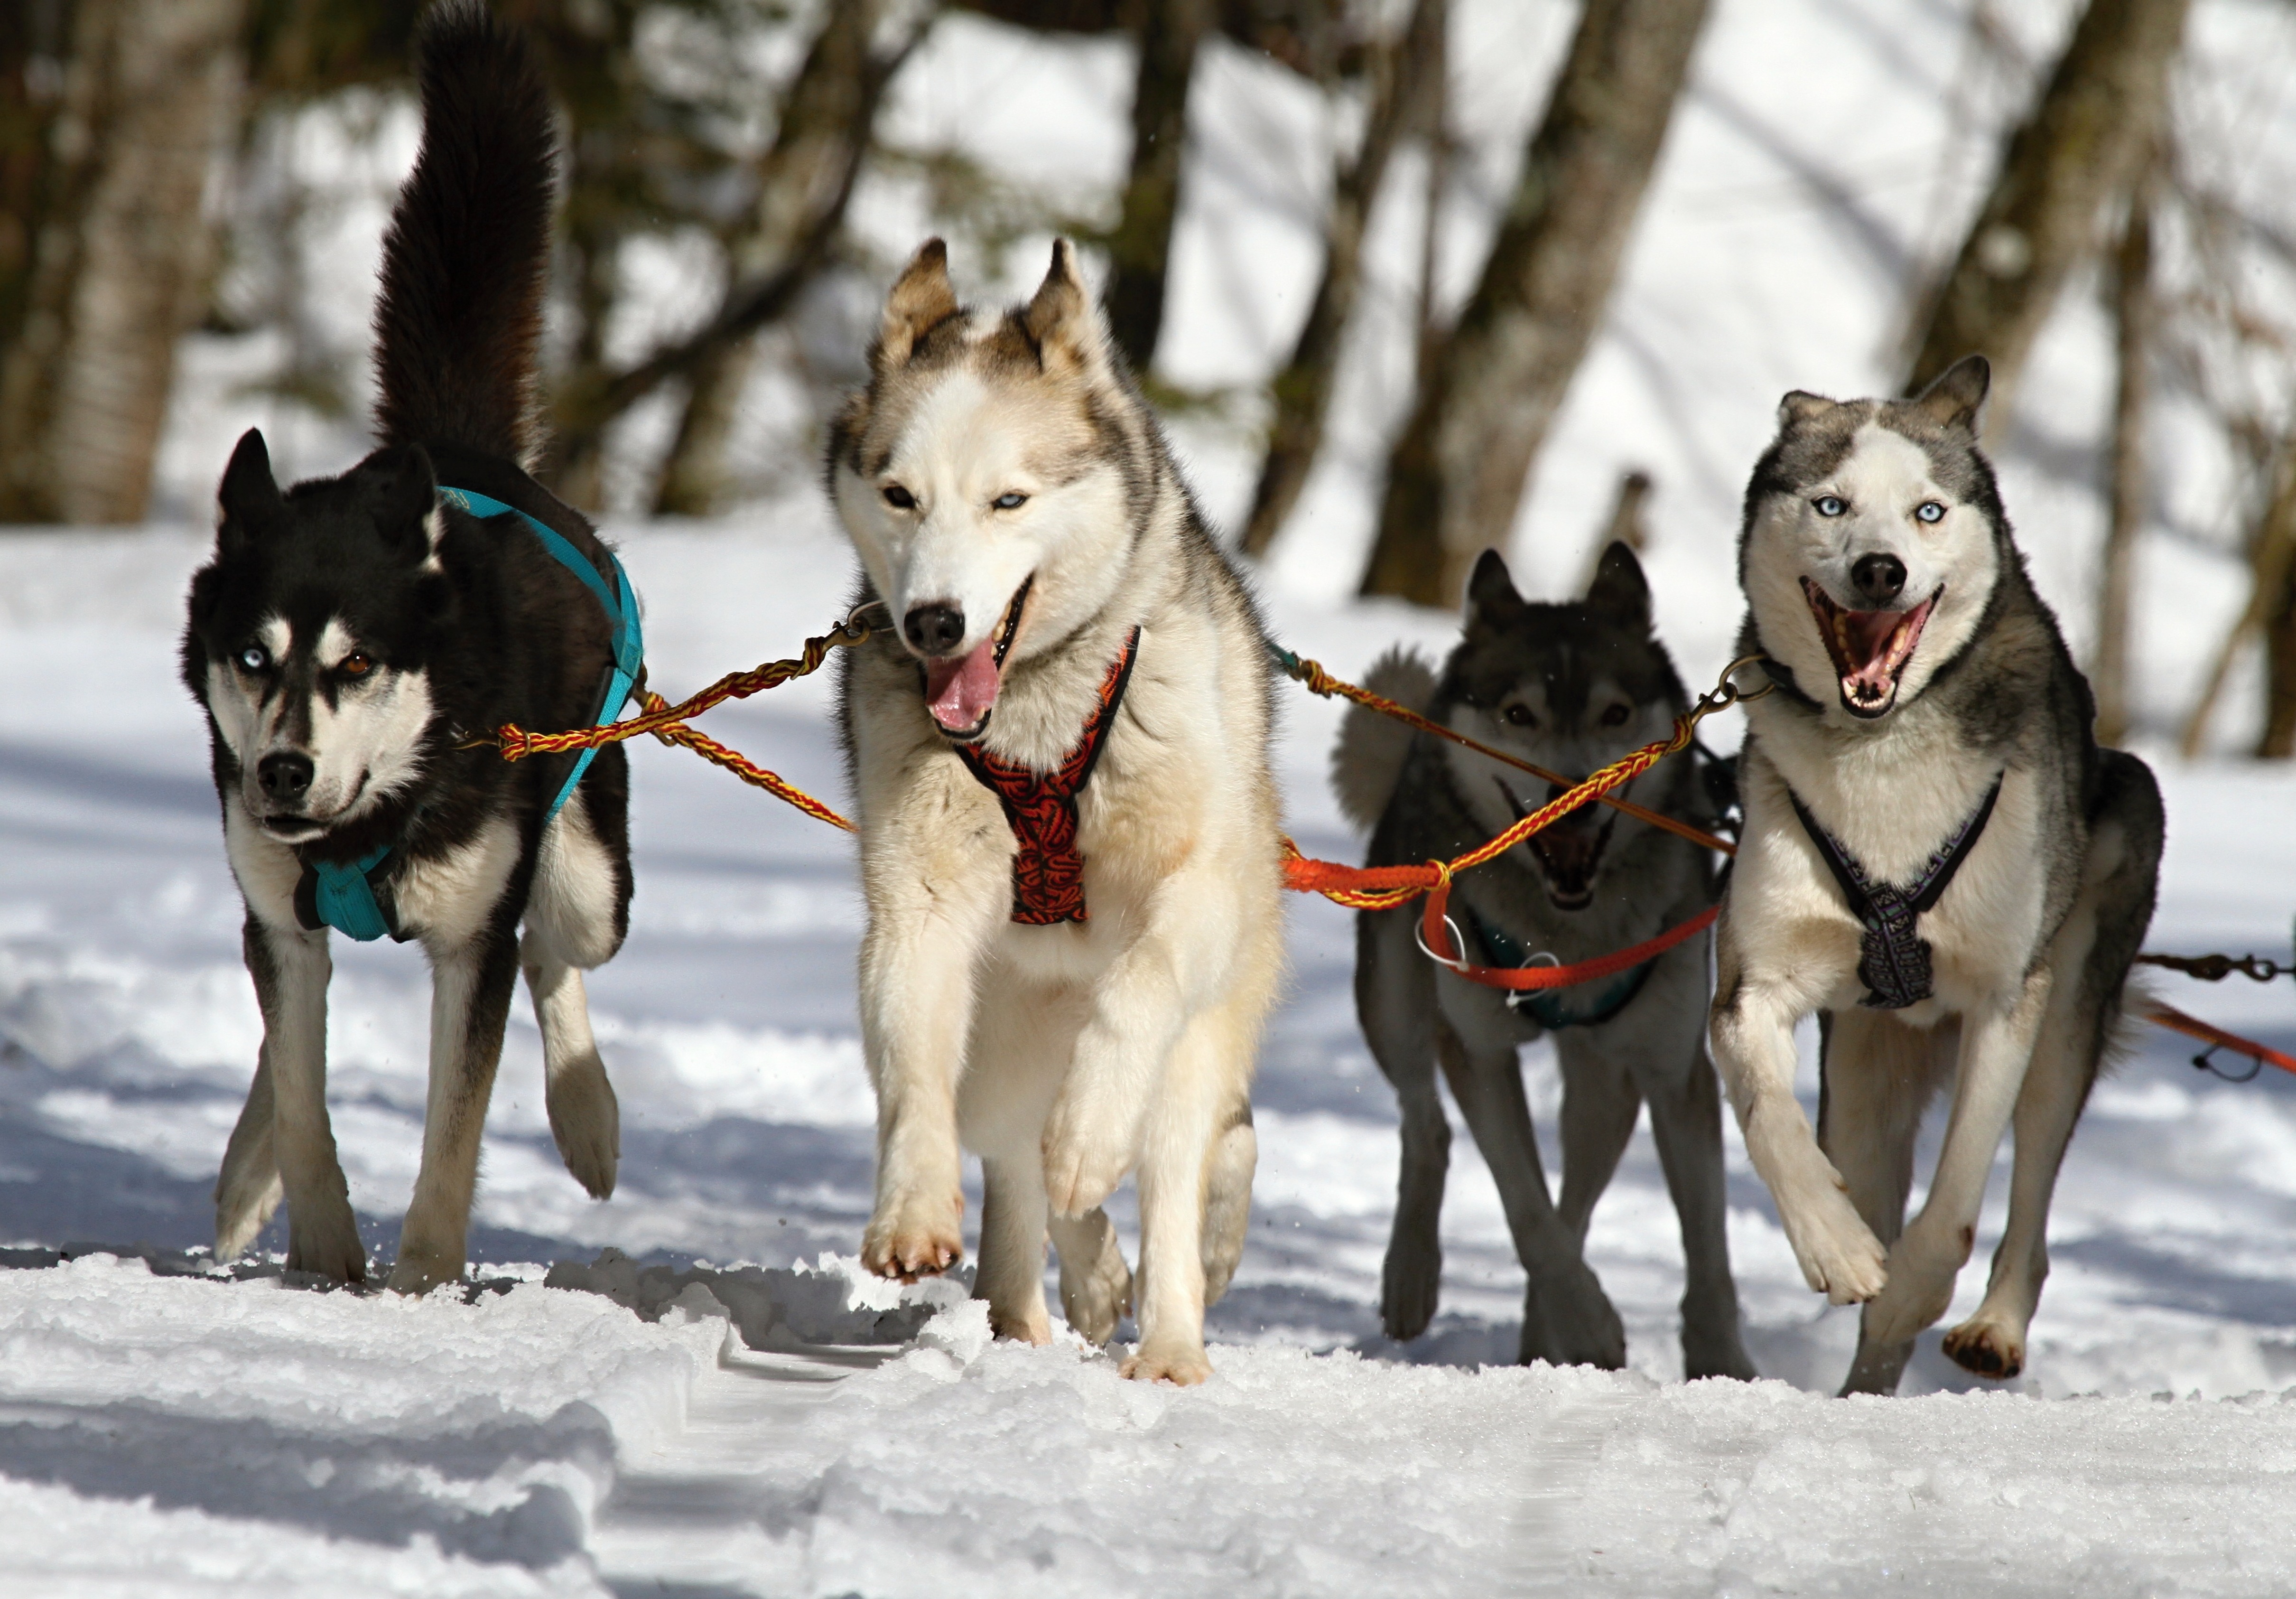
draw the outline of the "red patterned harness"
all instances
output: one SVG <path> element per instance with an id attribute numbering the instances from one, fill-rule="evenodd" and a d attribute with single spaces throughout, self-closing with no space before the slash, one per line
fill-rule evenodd
<path id="1" fill-rule="evenodd" d="M 1047 926 L 1088 920 L 1083 878 L 1084 857 L 1076 842 L 1079 825 L 1078 804 L 1121 704 L 1136 653 L 1139 628 L 1133 628 L 1100 687 L 1098 702 L 1078 742 L 1051 773 L 1040 773 L 970 745 L 956 746 L 956 752 L 975 777 L 999 797 L 1016 842 L 1012 920 L 1021 925 Z"/>

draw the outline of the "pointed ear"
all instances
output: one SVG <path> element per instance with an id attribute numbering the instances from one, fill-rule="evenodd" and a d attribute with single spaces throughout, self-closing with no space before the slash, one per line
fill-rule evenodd
<path id="1" fill-rule="evenodd" d="M 1813 422 L 1836 408 L 1837 402 L 1815 393 L 1796 390 L 1784 394 L 1778 405 L 1778 424 L 1782 430 L 1801 424 Z"/>
<path id="2" fill-rule="evenodd" d="M 1467 583 L 1468 620 L 1479 619 L 1497 623 L 1508 621 L 1522 609 L 1524 602 L 1513 584 L 1505 559 L 1496 548 L 1486 548 L 1480 556 Z"/>
<path id="3" fill-rule="evenodd" d="M 419 444 L 380 450 L 361 466 L 363 498 L 376 529 L 387 546 L 412 565 L 431 554 L 436 527 L 432 515 L 438 507 L 435 472 L 426 451 Z"/>
<path id="4" fill-rule="evenodd" d="M 898 367 L 909 359 L 916 344 L 932 327 L 960 310 L 947 275 L 946 243 L 936 236 L 925 242 L 890 291 L 883 310 L 878 337 L 871 351 L 872 367 L 881 372 Z"/>
<path id="5" fill-rule="evenodd" d="M 1081 276 L 1073 245 L 1065 237 L 1054 240 L 1049 269 L 1023 315 L 1028 332 L 1038 349 L 1040 364 L 1047 373 L 1087 369 L 1103 361 L 1108 338 L 1103 317 Z"/>
<path id="6" fill-rule="evenodd" d="M 228 548 L 242 548 L 249 539 L 276 525 L 283 515 L 283 500 L 274 477 L 265 439 L 258 429 L 250 429 L 239 439 L 218 489 L 218 504 L 222 515 L 218 527 L 218 542 Z"/>
<path id="7" fill-rule="evenodd" d="M 1930 383 L 1912 402 L 1913 409 L 1943 429 L 1975 433 L 1979 416 L 1990 386 L 1990 363 L 1983 354 L 1971 354 L 1961 359 Z"/>
<path id="8" fill-rule="evenodd" d="M 1647 632 L 1651 622 L 1651 594 L 1645 577 L 1634 551 L 1622 541 L 1612 541 L 1605 550 L 1585 599 L 1585 606 L 1625 625 Z"/>

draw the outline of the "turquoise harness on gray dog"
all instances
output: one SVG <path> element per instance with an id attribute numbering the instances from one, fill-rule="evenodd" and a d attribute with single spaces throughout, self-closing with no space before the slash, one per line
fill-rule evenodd
<path id="1" fill-rule="evenodd" d="M 642 627 L 633 589 L 619 558 L 607 549 L 615 581 L 611 589 L 595 567 L 571 541 L 527 512 L 473 490 L 440 486 L 439 498 L 482 522 L 513 514 L 527 523 L 548 553 L 576 575 L 597 598 L 613 628 L 613 666 L 595 725 L 608 725 L 617 718 L 636 686 L 643 664 Z M 298 920 L 309 931 L 328 926 L 361 943 L 384 936 L 403 937 L 378 891 L 386 879 L 395 845 L 386 845 L 349 863 L 306 860 L 295 898 Z M 581 752 L 542 819 L 545 827 L 562 808 L 596 754 L 593 747 Z"/>

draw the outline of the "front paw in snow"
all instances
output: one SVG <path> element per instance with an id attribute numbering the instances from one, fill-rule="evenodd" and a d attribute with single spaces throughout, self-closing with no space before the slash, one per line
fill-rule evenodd
<path id="1" fill-rule="evenodd" d="M 1072 1092 L 1064 1092 L 1056 1101 L 1043 1133 L 1041 1149 L 1048 1201 L 1055 1215 L 1078 1216 L 1103 1203 L 1133 1165 L 1135 1137 L 1130 1117 L 1120 1117 L 1111 1107 L 1091 1102 Z"/>
<path id="2" fill-rule="evenodd" d="M 285 1265 L 288 1270 L 316 1273 L 337 1282 L 355 1283 L 365 1282 L 365 1249 L 358 1235 L 356 1219 L 345 1196 L 322 1193 L 289 1201 L 289 1245 Z"/>
<path id="3" fill-rule="evenodd" d="M 1145 1381 L 1163 1381 L 1184 1387 L 1203 1383 L 1213 1372 L 1207 1353 L 1201 1343 L 1144 1343 L 1123 1363 L 1119 1372 L 1123 1379 Z"/>
<path id="4" fill-rule="evenodd" d="M 955 1264 L 963 1255 L 961 1224 L 964 1204 L 961 1191 L 952 1187 L 931 1196 L 908 1193 L 881 1203 L 865 1232 L 861 1257 L 865 1268 L 879 1275 L 912 1282 L 922 1276 L 937 1275 Z"/>

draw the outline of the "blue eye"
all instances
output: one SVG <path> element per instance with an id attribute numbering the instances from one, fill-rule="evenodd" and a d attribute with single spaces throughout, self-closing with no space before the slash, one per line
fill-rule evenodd
<path id="1" fill-rule="evenodd" d="M 238 653 L 235 663 L 243 670 L 252 674 L 266 671 L 271 666 L 271 659 L 266 648 L 259 645 L 250 645 Z"/>
<path id="2" fill-rule="evenodd" d="M 1007 491 L 992 501 L 993 507 L 1001 510 L 1014 510 L 1025 504 L 1029 497 L 1017 491 Z"/>
<path id="3" fill-rule="evenodd" d="M 1841 515 L 1848 508 L 1846 501 L 1837 496 L 1825 495 L 1817 498 L 1814 502 L 1815 507 L 1823 517 L 1836 517 Z"/>
<path id="4" fill-rule="evenodd" d="M 1932 500 L 1923 503 L 1916 507 L 1915 515 L 1921 523 L 1933 524 L 1941 521 L 1946 514 L 1946 507 L 1939 502 Z"/>

